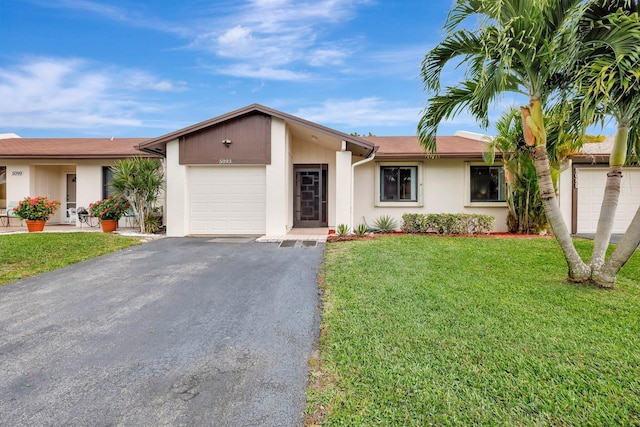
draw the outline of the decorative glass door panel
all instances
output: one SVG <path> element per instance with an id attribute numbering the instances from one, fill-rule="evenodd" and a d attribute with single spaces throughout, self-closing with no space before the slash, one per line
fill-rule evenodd
<path id="1" fill-rule="evenodd" d="M 294 165 L 295 175 L 294 219 L 294 227 L 306 228 L 319 227 L 327 227 L 327 164 L 323 165 Z"/>

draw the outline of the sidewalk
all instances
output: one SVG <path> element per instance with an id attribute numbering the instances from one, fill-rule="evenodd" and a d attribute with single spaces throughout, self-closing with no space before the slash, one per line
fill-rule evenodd
<path id="1" fill-rule="evenodd" d="M 82 227 L 71 224 L 49 224 L 47 223 L 44 228 L 43 232 L 57 233 L 64 232 L 102 232 L 101 226 L 92 227 L 84 225 Z M 158 239 L 166 236 L 163 234 L 140 234 L 138 228 L 126 227 L 118 227 L 116 233 L 127 236 L 145 237 L 151 239 Z M 8 227 L 4 226 L 0 227 L 0 235 L 5 234 L 27 233 L 28 231 L 25 222 L 19 226 L 15 223 Z"/>
<path id="2" fill-rule="evenodd" d="M 313 241 L 322 243 L 327 241 L 328 235 L 328 228 L 311 228 L 307 229 L 293 228 L 287 234 L 275 236 L 263 236 L 256 239 L 257 242 L 272 242 L 295 241 Z M 43 232 L 102 232 L 101 226 L 91 227 L 85 224 L 81 227 L 70 224 L 48 224 L 47 222 Z M 147 237 L 154 239 L 165 237 L 165 234 L 140 234 L 137 227 L 118 227 L 116 233 L 123 235 Z M 3 226 L 0 227 L 0 235 L 4 234 L 27 233 L 28 231 L 25 224 L 18 226 L 16 220 L 12 225 L 7 227 Z"/>

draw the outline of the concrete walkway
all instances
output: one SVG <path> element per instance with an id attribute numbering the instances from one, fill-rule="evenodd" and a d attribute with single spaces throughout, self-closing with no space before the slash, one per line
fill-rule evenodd
<path id="1" fill-rule="evenodd" d="M 313 241 L 322 243 L 327 241 L 329 228 L 293 228 L 286 234 L 271 236 L 257 236 L 256 241 L 262 243 L 273 243 L 287 241 Z M 88 226 L 78 227 L 72 224 L 46 224 L 44 232 L 101 232 L 101 227 L 90 227 Z M 20 225 L 14 224 L 8 227 L 0 227 L 0 234 L 19 233 L 28 233 L 26 225 Z M 137 228 L 118 227 L 117 233 L 125 235 L 130 235 L 143 236 L 137 232 Z M 160 238 L 165 236 L 161 234 L 154 234 L 150 235 L 143 235 L 152 238 Z"/>
<path id="2" fill-rule="evenodd" d="M 255 241 L 262 242 L 272 242 L 295 241 L 307 241 L 326 242 L 328 237 L 328 228 L 293 228 L 286 234 L 260 237 Z"/>
<path id="3" fill-rule="evenodd" d="M 592 240 L 596 237 L 594 233 L 579 233 L 572 236 L 574 237 Z M 611 238 L 610 243 L 614 244 L 618 244 L 620 241 L 623 235 L 621 234 L 612 234 Z"/>

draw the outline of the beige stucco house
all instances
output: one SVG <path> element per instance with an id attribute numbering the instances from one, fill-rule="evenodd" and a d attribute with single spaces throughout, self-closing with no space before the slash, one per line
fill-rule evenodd
<path id="1" fill-rule="evenodd" d="M 60 201 L 61 206 L 49 221 L 53 223 L 69 223 L 76 220 L 70 214 L 75 207 L 85 206 L 102 199 L 109 193 L 108 185 L 110 174 L 109 168 L 116 160 L 134 156 L 151 156 L 151 154 L 137 150 L 137 146 L 149 138 L 21 138 L 14 134 L 0 135 L 0 211 L 4 212 L 6 208 L 29 196 L 43 196 Z M 15 225 L 19 223 L 19 218 L 9 218 L 10 223 Z"/>
<path id="2" fill-rule="evenodd" d="M 489 166 L 481 160 L 486 143 L 471 135 L 438 138 L 438 158 L 426 158 L 415 137 L 359 137 L 347 134 L 256 104 L 142 143 L 140 149 L 166 157 L 167 188 L 166 193 L 166 223 L 168 236 L 223 234 L 255 234 L 280 237 L 293 228 L 314 227 L 335 227 L 341 223 L 352 227 L 366 220 L 370 222 L 382 215 L 390 215 L 399 221 L 405 212 L 452 212 L 487 213 L 496 217 L 495 230 L 504 230 L 506 211 L 503 190 L 504 181 L 501 165 Z"/>
<path id="3" fill-rule="evenodd" d="M 563 171 L 560 180 L 561 208 L 572 233 L 594 233 L 596 229 L 605 188 L 607 177 L 609 154 L 613 148 L 614 136 L 608 136 L 604 142 L 585 144 L 582 149 L 580 154 L 572 157 Z M 623 177 L 621 185 L 621 191 L 615 217 L 613 232 L 619 234 L 624 233 L 640 207 L 640 167 L 628 167 L 623 169 Z"/>
<path id="4" fill-rule="evenodd" d="M 437 153 L 433 156 L 426 155 L 415 137 L 363 137 L 350 135 L 258 104 L 254 104 L 153 139 L 0 139 L 0 176 L 4 173 L 5 184 L 0 177 L 0 209 L 10 200 L 19 200 L 28 195 L 44 195 L 65 201 L 66 207 L 86 205 L 101 198 L 108 187 L 108 168 L 116 159 L 139 155 L 157 156 L 164 159 L 166 174 L 164 220 L 168 236 L 211 235 L 249 235 L 282 236 L 294 228 L 336 228 L 340 223 L 353 227 L 365 221 L 370 222 L 383 215 L 390 215 L 399 221 L 404 213 L 480 213 L 495 216 L 494 231 L 505 231 L 507 210 L 504 198 L 504 173 L 500 164 L 488 165 L 481 159 L 487 143 L 481 135 L 463 132 L 437 138 Z M 572 233 L 594 233 L 606 177 L 607 143 L 588 147 L 563 166 L 559 186 L 559 204 Z M 627 168 L 615 231 L 623 233 L 640 204 L 640 168 Z M 52 221 L 65 222 L 63 208 Z"/>

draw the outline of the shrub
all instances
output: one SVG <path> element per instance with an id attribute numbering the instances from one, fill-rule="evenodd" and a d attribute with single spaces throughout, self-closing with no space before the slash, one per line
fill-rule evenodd
<path id="1" fill-rule="evenodd" d="M 118 220 L 130 209 L 130 205 L 127 199 L 121 196 L 110 196 L 107 198 L 90 204 L 89 209 L 91 216 L 104 220 Z"/>
<path id="2" fill-rule="evenodd" d="M 337 227 L 336 232 L 337 236 L 342 237 L 347 236 L 349 233 L 349 228 L 347 225 L 343 224 L 339 224 Z"/>
<path id="3" fill-rule="evenodd" d="M 379 217 L 374 220 L 373 226 L 378 229 L 378 231 L 382 233 L 386 233 L 393 232 L 397 227 L 397 221 L 392 217 L 388 215 L 384 215 Z"/>
<path id="4" fill-rule="evenodd" d="M 161 219 L 159 216 L 152 214 L 147 214 L 145 217 L 145 231 L 148 233 L 155 233 L 159 231 L 162 224 L 161 223 Z"/>
<path id="5" fill-rule="evenodd" d="M 403 221 L 402 230 L 407 233 L 426 233 L 449 234 L 487 234 L 492 231 L 495 218 L 489 215 L 475 214 L 411 214 L 407 213 L 402 216 Z"/>
<path id="6" fill-rule="evenodd" d="M 14 214 L 24 220 L 48 220 L 50 217 L 57 209 L 60 205 L 60 202 L 56 200 L 50 200 L 45 196 L 38 196 L 33 198 L 27 197 L 18 203 L 17 207 L 14 208 Z"/>
<path id="7" fill-rule="evenodd" d="M 368 231 L 368 228 L 366 224 L 360 224 L 355 228 L 354 233 L 355 231 L 356 236 L 361 237 L 365 236 Z"/>

